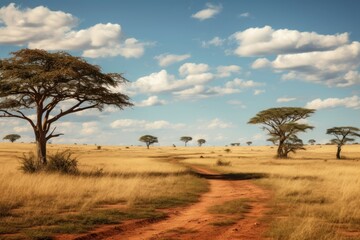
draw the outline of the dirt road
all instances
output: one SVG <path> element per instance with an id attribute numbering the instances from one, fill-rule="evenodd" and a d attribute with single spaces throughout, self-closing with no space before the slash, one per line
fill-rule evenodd
<path id="1" fill-rule="evenodd" d="M 263 219 L 267 210 L 267 204 L 271 193 L 252 183 L 249 179 L 260 177 L 252 174 L 236 174 L 220 175 L 198 166 L 191 166 L 191 168 L 201 176 L 208 179 L 210 187 L 210 191 L 204 194 L 197 203 L 185 208 L 179 208 L 169 213 L 169 217 L 164 220 L 152 223 L 147 221 L 141 222 L 132 221 L 118 226 L 108 226 L 98 229 L 94 232 L 85 236 L 74 238 L 81 240 L 95 239 L 118 240 L 145 240 L 168 239 L 217 239 L 222 240 L 229 239 L 242 239 L 247 240 L 264 239 L 263 235 L 267 228 L 267 226 Z M 218 222 L 221 216 L 209 213 L 208 208 L 234 199 L 247 199 L 250 208 L 241 219 L 237 219 L 235 223 L 218 226 L 214 223 Z"/>

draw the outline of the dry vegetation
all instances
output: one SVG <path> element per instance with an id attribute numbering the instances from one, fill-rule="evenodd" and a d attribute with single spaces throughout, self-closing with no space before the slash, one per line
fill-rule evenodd
<path id="1" fill-rule="evenodd" d="M 180 204 L 188 204 L 195 201 L 200 193 L 206 191 L 206 182 L 194 176 L 185 168 L 186 164 L 200 164 L 224 173 L 258 173 L 262 178 L 253 180 L 258 184 L 273 190 L 273 198 L 266 221 L 270 222 L 271 227 L 266 235 L 272 239 L 322 239 L 326 240 L 351 239 L 360 239 L 360 145 L 347 145 L 343 147 L 344 160 L 335 160 L 336 146 L 306 146 L 307 151 L 301 151 L 286 160 L 275 159 L 276 148 L 268 147 L 230 147 L 231 151 L 225 152 L 225 147 L 209 147 L 153 148 L 148 150 L 144 147 L 104 147 L 98 151 L 95 146 L 65 146 L 49 145 L 50 152 L 60 148 L 71 148 L 79 158 L 80 171 L 86 174 L 78 176 L 51 174 L 24 174 L 18 170 L 19 164 L 14 157 L 30 150 L 34 146 L 30 144 L 13 144 L 8 143 L 0 145 L 0 238 L 12 239 L 19 233 L 37 240 L 47 234 L 85 231 L 95 225 L 112 223 L 131 218 L 160 217 L 164 214 L 153 209 L 171 207 Z M 218 166 L 216 163 L 220 160 L 231 164 Z"/>
<path id="2" fill-rule="evenodd" d="M 79 169 L 83 175 L 35 174 L 24 174 L 19 169 L 19 163 L 16 157 L 31 150 L 35 146 L 31 144 L 7 144 L 0 144 L 0 206 L 0 238 L 19 238 L 19 232 L 23 236 L 34 239 L 43 239 L 56 233 L 70 233 L 86 231 L 95 225 L 102 224 L 115 223 L 125 219 L 136 218 L 162 217 L 164 213 L 154 210 L 190 203 L 196 201 L 199 194 L 207 190 L 207 186 L 205 181 L 194 176 L 185 167 L 164 161 L 160 161 L 154 157 L 163 155 L 162 150 L 144 151 L 144 148 L 107 147 L 97 150 L 96 146 L 63 146 L 49 145 L 49 151 L 55 151 L 65 149 L 71 149 L 79 159 Z"/>
<path id="3" fill-rule="evenodd" d="M 268 221 L 271 221 L 271 228 L 267 235 L 273 239 L 295 240 L 312 239 L 336 240 L 343 239 L 360 239 L 360 145 L 345 145 L 343 150 L 347 160 L 335 160 L 336 146 L 307 146 L 305 151 L 301 151 L 286 160 L 281 160 L 271 157 L 276 153 L 276 148 L 266 147 L 232 147 L 230 154 L 223 154 L 223 150 L 216 148 L 212 149 L 208 148 L 205 152 L 211 152 L 211 154 L 204 154 L 202 158 L 193 157 L 186 160 L 187 163 L 206 165 L 209 167 L 225 173 L 259 173 L 265 176 L 255 181 L 259 184 L 272 189 L 274 194 Z M 230 161 L 231 166 L 219 166 L 215 163 L 219 160 Z"/>

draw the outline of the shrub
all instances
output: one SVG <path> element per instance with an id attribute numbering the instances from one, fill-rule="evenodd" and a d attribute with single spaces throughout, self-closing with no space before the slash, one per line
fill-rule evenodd
<path id="1" fill-rule="evenodd" d="M 97 146 L 97 150 L 101 150 L 101 146 Z"/>
<path id="2" fill-rule="evenodd" d="M 54 154 L 48 154 L 48 163 L 45 165 L 41 164 L 37 159 L 34 153 L 29 153 L 28 155 L 24 154 L 20 159 L 20 164 L 21 164 L 20 168 L 23 172 L 28 173 L 34 173 L 42 171 L 49 172 L 57 172 L 65 174 L 74 174 L 78 173 L 77 162 L 78 164 L 77 158 L 73 157 L 71 151 L 65 150 L 66 151 L 59 152 L 59 151 Z"/>
<path id="3" fill-rule="evenodd" d="M 216 163 L 217 166 L 228 166 L 232 163 L 229 161 L 224 161 L 220 159 L 218 159 Z"/>
<path id="4" fill-rule="evenodd" d="M 41 165 L 39 161 L 37 161 L 34 153 L 31 152 L 27 155 L 25 154 L 24 153 L 22 157 L 19 157 L 21 166 L 20 167 L 21 170 L 26 173 L 34 173 L 40 170 L 41 170 Z"/>
<path id="5" fill-rule="evenodd" d="M 77 162 L 77 158 L 73 157 L 71 151 L 67 150 L 61 152 L 57 152 L 53 155 L 49 155 L 48 159 L 48 163 L 46 166 L 46 171 L 53 172 L 58 172 L 68 174 L 74 174 L 78 173 Z"/>
<path id="6" fill-rule="evenodd" d="M 228 149 L 228 148 L 224 150 L 225 152 L 230 153 L 231 151 L 231 149 Z"/>

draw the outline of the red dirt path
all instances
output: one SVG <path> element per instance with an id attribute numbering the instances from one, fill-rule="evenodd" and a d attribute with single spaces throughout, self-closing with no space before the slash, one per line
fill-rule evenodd
<path id="1" fill-rule="evenodd" d="M 263 235 L 268 226 L 264 221 L 265 214 L 268 209 L 267 204 L 270 197 L 270 192 L 254 184 L 249 180 L 244 180 L 245 176 L 233 176 L 228 178 L 198 166 L 192 166 L 193 170 L 207 178 L 209 182 L 210 188 L 209 192 L 203 194 L 197 203 L 184 208 L 178 208 L 175 210 L 170 210 L 168 218 L 154 222 L 146 220 L 140 221 L 127 221 L 123 224 L 101 227 L 88 234 L 80 236 L 60 236 L 56 239 L 61 240 L 75 239 L 80 240 L 100 239 L 111 240 L 130 240 L 183 239 L 194 239 L 198 240 L 205 239 L 223 240 L 227 239 L 231 240 L 236 239 L 256 240 L 265 239 Z M 215 226 L 210 223 L 219 222 L 219 216 L 208 212 L 209 207 L 221 204 L 227 201 L 244 198 L 249 201 L 250 208 L 243 218 L 239 220 L 234 224 L 226 226 Z"/>

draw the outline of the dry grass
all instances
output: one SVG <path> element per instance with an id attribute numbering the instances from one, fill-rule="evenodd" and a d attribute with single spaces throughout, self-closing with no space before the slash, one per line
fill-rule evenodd
<path id="1" fill-rule="evenodd" d="M 111 223 L 115 220 L 114 213 L 105 208 L 102 212 L 97 208 L 104 208 L 104 204 L 113 204 L 110 209 L 117 207 L 124 209 L 123 216 L 117 216 L 118 219 L 150 217 L 156 217 L 162 214 L 155 211 L 156 208 L 165 208 L 196 201 L 198 195 L 207 190 L 205 181 L 195 177 L 184 167 L 176 164 L 157 160 L 158 156 L 164 155 L 162 150 L 147 151 L 142 148 L 132 147 L 128 148 L 110 147 L 102 147 L 102 150 L 97 150 L 95 146 L 64 146 L 49 145 L 49 151 L 69 149 L 79 157 L 79 170 L 84 174 L 75 176 L 54 174 L 24 174 L 19 169 L 19 163 L 16 157 L 33 149 L 34 145 L 30 144 L 0 144 L 0 203 L 0 234 L 24 233 L 31 237 L 34 233 L 31 228 L 42 226 L 44 233 L 55 225 L 60 226 L 52 232 L 83 231 L 94 225 L 104 223 Z M 61 225 L 74 223 L 80 226 L 64 230 Z M 36 232 L 42 236 L 41 230 Z"/>
<path id="2" fill-rule="evenodd" d="M 95 146 L 62 146 L 50 145 L 49 150 L 53 151 L 71 148 L 79 158 L 80 171 L 87 173 L 79 176 L 68 176 L 53 174 L 27 175 L 18 170 L 18 162 L 13 158 L 33 149 L 32 144 L 0 144 L 0 192 L 5 193 L 0 195 L 0 234 L 9 233 L 23 232 L 35 239 L 43 237 L 41 232 L 34 232 L 32 226 L 43 226 L 46 232 L 70 232 L 83 231 L 96 224 L 109 223 L 133 217 L 157 217 L 161 216 L 153 209 L 159 207 L 168 207 L 195 201 L 198 195 L 206 189 L 204 181 L 191 175 L 186 168 L 174 163 L 178 161 L 185 163 L 200 164 L 225 173 L 245 173 L 266 177 L 254 180 L 258 184 L 272 189 L 274 194 L 268 219 L 271 227 L 267 235 L 273 239 L 299 240 L 308 239 L 360 239 L 360 145 L 343 146 L 343 150 L 346 160 L 335 160 L 336 146 L 307 146 L 307 151 L 300 151 L 286 160 L 274 159 L 276 148 L 247 146 L 241 147 L 231 147 L 231 151 L 224 154 L 225 147 L 181 147 L 175 149 L 171 147 L 153 148 L 148 150 L 143 147 L 103 147 L 98 151 Z M 137 211 L 120 211 L 102 210 L 105 204 L 114 204 L 125 209 L 132 209 Z M 219 160 L 232 163 L 228 166 L 219 166 L 215 163 Z M 234 219 L 229 219 L 217 223 L 221 225 L 230 225 Z"/>
<path id="3" fill-rule="evenodd" d="M 274 196 L 271 208 L 274 209 L 268 214 L 273 218 L 271 228 L 268 234 L 272 239 L 289 239 L 293 240 L 316 239 L 336 240 L 341 239 L 360 239 L 360 146 L 356 145 L 343 146 L 343 152 L 347 160 L 335 160 L 336 146 L 307 146 L 307 151 L 301 151 L 287 160 L 280 160 L 273 158 L 277 148 L 265 147 L 233 147 L 231 153 L 220 157 L 225 161 L 231 161 L 231 166 L 218 166 L 216 162 L 223 150 L 215 148 L 208 148 L 202 158 L 193 156 L 184 162 L 201 164 L 225 173 L 261 173 L 267 177 L 255 181 L 273 190 Z"/>

